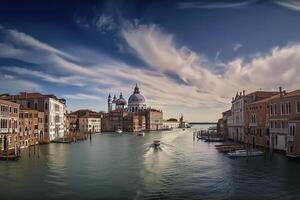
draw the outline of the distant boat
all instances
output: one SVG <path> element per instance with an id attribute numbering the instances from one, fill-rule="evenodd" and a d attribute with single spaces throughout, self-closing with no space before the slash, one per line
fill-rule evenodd
<path id="1" fill-rule="evenodd" d="M 262 156 L 263 154 L 263 152 L 261 151 L 256 150 L 252 150 L 247 152 L 246 150 L 236 150 L 236 151 L 228 153 L 227 155 L 230 157 L 245 157 L 250 156 L 248 157 L 258 156 Z"/>
<path id="2" fill-rule="evenodd" d="M 115 132 L 120 133 L 124 132 L 120 129 L 119 129 Z"/>
<path id="3" fill-rule="evenodd" d="M 136 135 L 141 136 L 145 136 L 145 132 L 140 132 Z"/>
<path id="4" fill-rule="evenodd" d="M 160 145 L 160 140 L 154 140 L 153 143 L 154 148 L 155 147 L 159 147 Z"/>

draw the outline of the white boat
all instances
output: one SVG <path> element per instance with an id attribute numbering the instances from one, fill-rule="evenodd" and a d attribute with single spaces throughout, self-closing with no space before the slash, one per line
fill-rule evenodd
<path id="1" fill-rule="evenodd" d="M 258 156 L 262 156 L 263 154 L 263 152 L 261 151 L 256 150 L 252 150 L 248 151 L 248 154 L 246 150 L 237 150 L 233 152 L 229 152 L 227 155 L 230 157 L 247 157 L 247 156 L 251 157 Z"/>
<path id="2" fill-rule="evenodd" d="M 124 132 L 120 129 L 119 129 L 115 132 L 120 133 Z"/>
<path id="3" fill-rule="evenodd" d="M 138 136 L 145 136 L 145 132 L 140 132 L 139 131 Z"/>

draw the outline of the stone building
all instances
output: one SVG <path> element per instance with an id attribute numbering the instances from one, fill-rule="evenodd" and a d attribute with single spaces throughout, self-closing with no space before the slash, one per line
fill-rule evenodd
<path id="1" fill-rule="evenodd" d="M 228 119 L 231 115 L 231 110 L 227 110 L 222 113 L 222 118 L 219 119 L 217 125 L 217 133 L 221 135 L 225 138 L 228 138 Z"/>
<path id="2" fill-rule="evenodd" d="M 253 146 L 268 147 L 270 143 L 269 138 L 269 112 L 268 105 L 270 100 L 278 97 L 280 95 L 277 93 L 271 93 L 271 97 L 249 103 L 246 103 L 245 116 L 245 126 L 247 130 L 246 133 L 245 143 L 252 144 Z"/>
<path id="3" fill-rule="evenodd" d="M 19 140 L 20 148 L 22 148 L 30 146 L 35 144 L 47 142 L 48 141 L 44 141 L 43 135 L 44 129 L 44 113 L 36 110 L 26 109 L 20 109 L 19 120 Z"/>
<path id="4" fill-rule="evenodd" d="M 277 92 L 265 91 L 256 91 L 246 95 L 245 92 L 244 90 L 242 94 L 242 92 L 236 94 L 236 95 L 232 100 L 231 115 L 228 119 L 228 138 L 236 141 L 243 142 L 245 141 L 245 132 L 246 128 L 245 119 L 245 112 L 246 104 L 252 103 L 269 97 L 277 94 Z"/>
<path id="5" fill-rule="evenodd" d="M 113 100 L 109 93 L 108 100 L 108 112 L 103 116 L 102 125 L 102 130 L 108 132 L 113 132 L 119 130 L 119 129 L 124 131 L 131 132 L 141 131 L 146 130 L 150 131 L 151 130 L 159 130 L 163 128 L 163 115 L 162 111 L 150 108 L 147 108 L 145 98 L 140 92 L 138 85 L 136 85 L 134 89 L 133 93 L 128 100 L 128 105 L 126 100 L 121 93 L 118 100 L 114 94 Z"/>
<path id="6" fill-rule="evenodd" d="M 88 133 L 91 131 L 92 133 L 96 133 L 101 132 L 101 120 L 103 116 L 103 113 L 101 112 L 97 112 L 87 109 L 82 109 L 69 113 L 68 115 L 69 131 L 73 133 L 78 131 L 79 132 L 84 133 Z"/>
<path id="7" fill-rule="evenodd" d="M 297 119 L 300 117 L 300 90 L 296 90 L 288 93 L 280 87 L 279 89 L 280 95 L 274 98 L 269 101 L 269 124 L 271 148 L 278 150 L 287 151 L 287 155 L 295 155 L 300 154 L 298 150 L 299 146 L 297 146 L 299 134 L 298 133 L 300 129 L 297 129 L 298 125 Z"/>
<path id="8" fill-rule="evenodd" d="M 65 99 L 60 99 L 53 95 L 46 95 L 38 93 L 32 93 L 22 92 L 17 95 L 2 94 L 0 97 L 2 99 L 14 102 L 20 104 L 22 108 L 36 110 L 44 113 L 44 131 L 43 140 L 47 140 L 52 141 L 55 139 L 63 137 L 65 133 L 65 122 L 67 110 L 66 103 Z"/>
<path id="9" fill-rule="evenodd" d="M 12 149 L 16 148 L 18 144 L 19 128 L 19 110 L 20 106 L 19 104 L 4 100 L 0 100 L 0 150 L 3 151 L 7 151 L 8 149 Z"/>

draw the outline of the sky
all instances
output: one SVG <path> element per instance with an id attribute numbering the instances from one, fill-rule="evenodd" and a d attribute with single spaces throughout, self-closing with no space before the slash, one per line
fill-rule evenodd
<path id="1" fill-rule="evenodd" d="M 248 93 L 258 90 L 278 90 L 279 85 L 288 91 L 300 88 L 300 2 L 295 0 L 286 0 L 210 1 L 179 0 L 161 1 L 156 0 L 148 1 L 135 0 L 127 1 L 118 0 L 100 1 L 31 1 L 2 0 L 0 8 L 0 93 L 8 93 L 15 94 L 22 91 L 54 94 L 61 98 L 66 98 L 68 109 L 72 111 L 83 108 L 92 109 L 96 111 L 107 111 L 107 94 L 118 95 L 121 91 L 126 99 L 132 94 L 135 84 L 139 85 L 141 93 L 145 96 L 147 105 L 164 111 L 164 118 L 179 117 L 181 112 L 188 121 L 215 121 L 221 117 L 221 113 L 230 108 L 231 98 L 239 91 L 244 90 Z"/>

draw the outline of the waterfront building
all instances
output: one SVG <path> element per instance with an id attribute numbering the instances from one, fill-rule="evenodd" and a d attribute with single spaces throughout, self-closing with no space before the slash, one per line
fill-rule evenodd
<path id="1" fill-rule="evenodd" d="M 218 121 L 217 128 L 217 133 L 221 135 L 225 138 L 228 138 L 228 118 L 230 118 L 231 114 L 231 110 L 227 110 L 222 113 L 222 119 L 221 117 Z"/>
<path id="2" fill-rule="evenodd" d="M 109 93 L 108 100 L 108 112 L 103 116 L 102 125 L 102 131 L 113 132 L 119 129 L 124 131 L 133 132 L 147 130 L 158 130 L 162 129 L 163 125 L 163 111 L 155 109 L 149 107 L 147 108 L 145 97 L 141 93 L 137 84 L 134 89 L 133 93 L 128 100 L 128 105 L 126 100 L 120 92 L 118 100 L 115 95 L 111 101 L 111 96 Z"/>
<path id="3" fill-rule="evenodd" d="M 274 98 L 269 101 L 269 124 L 270 136 L 271 148 L 277 150 L 287 151 L 287 155 L 299 155 L 298 136 L 299 129 L 297 129 L 298 122 L 297 121 L 300 116 L 300 90 L 296 90 L 288 93 L 280 87 L 279 89 L 280 95 Z"/>
<path id="4" fill-rule="evenodd" d="M 79 128 L 80 132 L 85 133 L 100 133 L 101 131 L 101 117 L 91 115 L 87 115 L 79 118 Z"/>
<path id="5" fill-rule="evenodd" d="M 179 128 L 179 122 L 178 121 L 174 121 L 164 120 L 163 123 L 163 129 L 170 129 Z"/>
<path id="6" fill-rule="evenodd" d="M 268 147 L 270 143 L 269 138 L 269 113 L 268 104 L 271 99 L 276 98 L 280 95 L 277 93 L 270 93 L 271 97 L 262 99 L 262 100 L 255 101 L 248 103 L 246 103 L 245 116 L 245 120 L 246 134 L 245 143 L 247 143 L 253 145 L 253 147 L 257 146 L 264 147 Z"/>
<path id="7" fill-rule="evenodd" d="M 44 130 L 43 141 L 47 140 L 52 141 L 55 139 L 64 137 L 65 131 L 65 122 L 67 110 L 66 103 L 65 99 L 60 99 L 53 95 L 46 95 L 38 93 L 33 93 L 21 92 L 20 94 L 16 95 L 4 94 L 0 95 L 0 98 L 6 100 L 14 102 L 19 104 L 25 109 L 31 109 L 39 111 L 44 113 Z"/>
<path id="8" fill-rule="evenodd" d="M 245 107 L 246 103 L 252 103 L 269 97 L 277 94 L 277 92 L 261 91 L 256 91 L 251 93 L 247 95 L 245 95 L 245 91 L 236 94 L 236 96 L 232 98 L 231 116 L 228 122 L 228 138 L 239 142 L 244 142 L 245 140 L 245 130 L 246 126 L 245 121 Z"/>
<path id="9" fill-rule="evenodd" d="M 81 109 L 76 111 L 75 111 L 68 114 L 69 131 L 74 133 L 78 131 L 82 133 L 88 133 L 91 131 L 92 133 L 96 133 L 101 132 L 101 119 L 103 116 L 103 112 L 98 112 L 87 109 Z"/>
<path id="10" fill-rule="evenodd" d="M 16 149 L 18 144 L 17 144 L 19 133 L 19 110 L 20 106 L 19 104 L 4 100 L 0 99 L 0 150 L 2 151 L 6 151 L 10 149 Z"/>
<path id="11" fill-rule="evenodd" d="M 44 133 L 44 113 L 36 110 L 26 109 L 21 108 L 19 114 L 19 142 L 20 148 L 25 148 L 29 146 L 37 144 L 46 142 L 43 137 Z"/>

